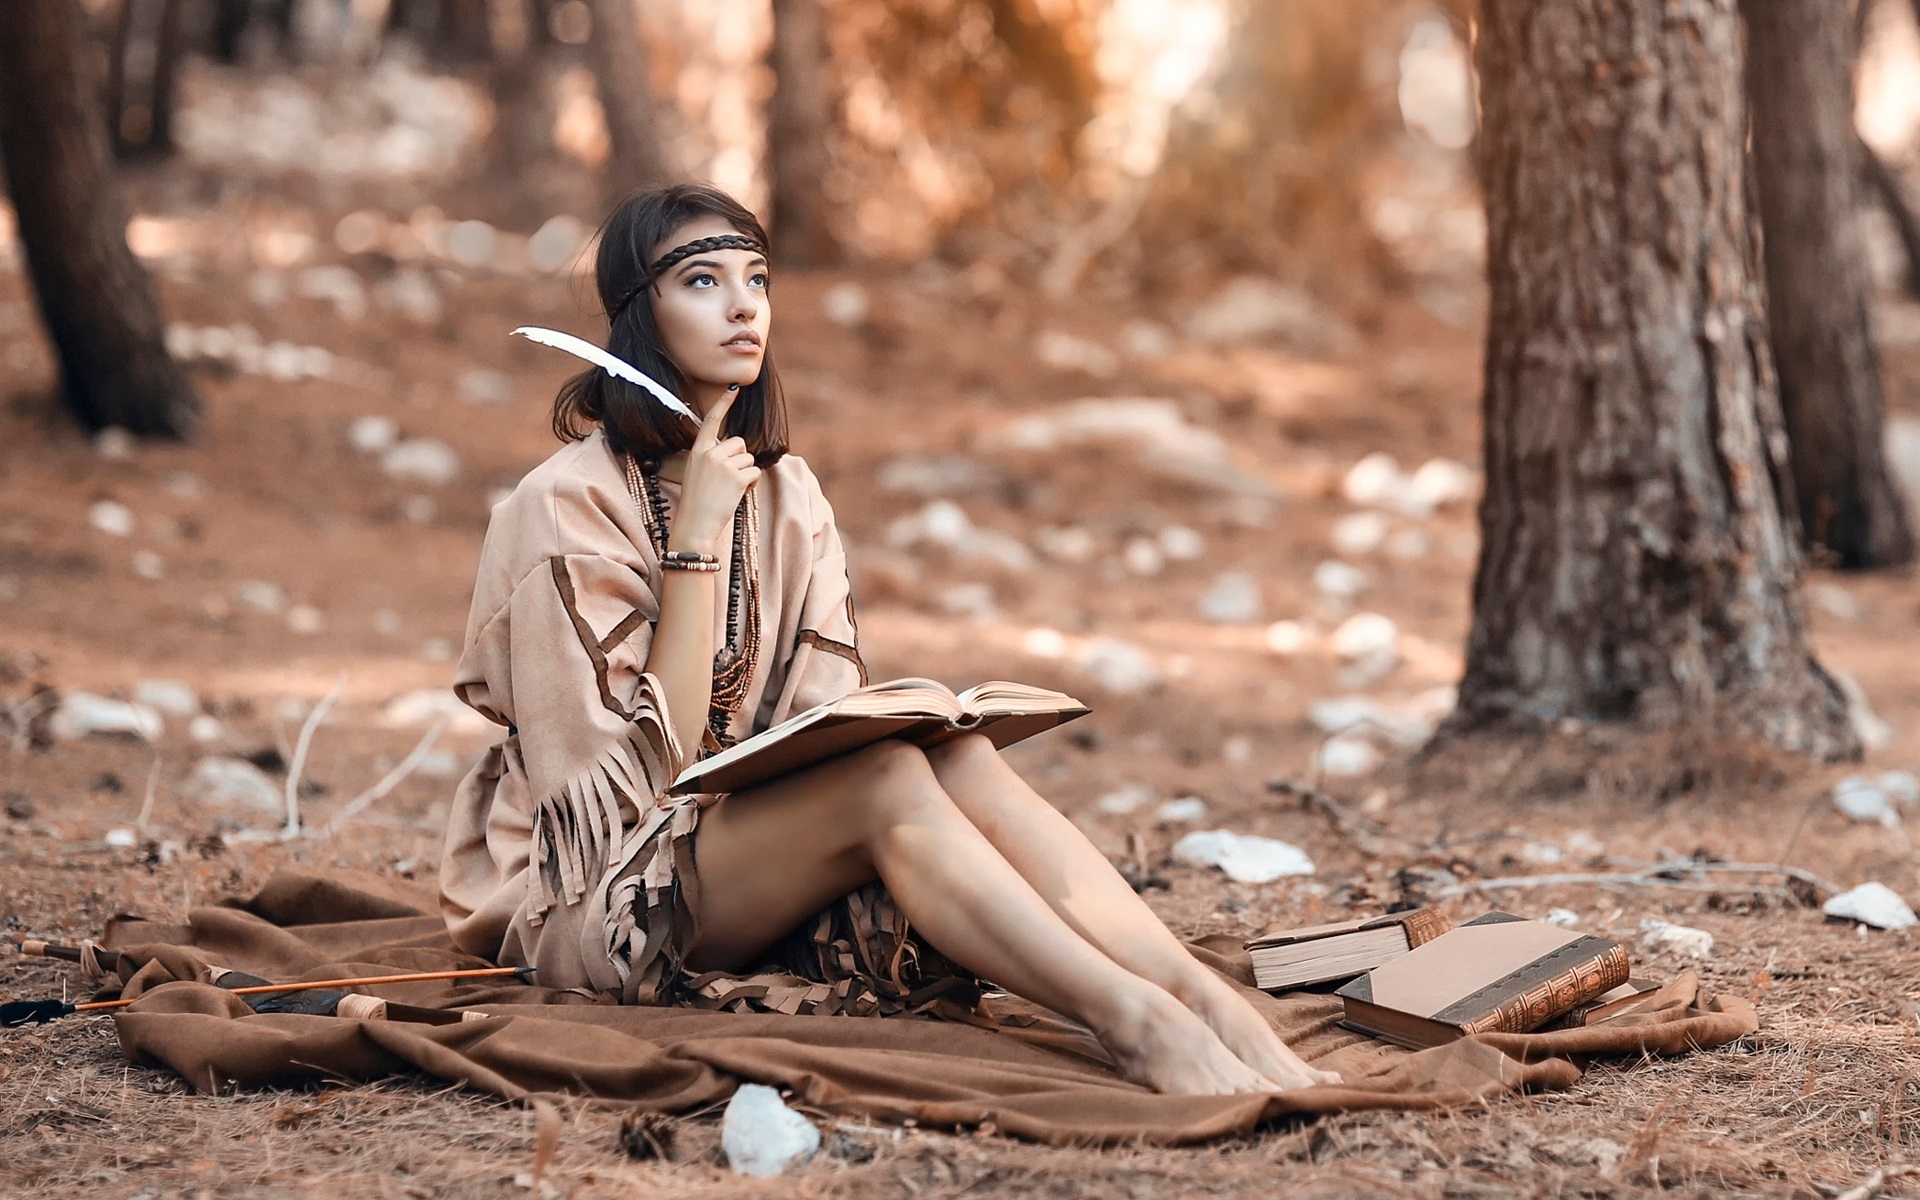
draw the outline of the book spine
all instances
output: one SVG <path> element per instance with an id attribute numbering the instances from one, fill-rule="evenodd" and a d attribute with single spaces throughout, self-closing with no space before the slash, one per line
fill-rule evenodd
<path id="1" fill-rule="evenodd" d="M 1501 1004 L 1491 1013 L 1460 1025 L 1463 1034 L 1493 1032 L 1522 1033 L 1534 1030 L 1560 1014 L 1627 981 L 1630 967 L 1625 946 L 1614 942 L 1604 953 L 1575 963 L 1560 973 L 1530 988 Z"/>
<path id="2" fill-rule="evenodd" d="M 1445 913 L 1437 909 L 1423 908 L 1408 915 L 1403 923 L 1410 951 L 1454 928 L 1452 922 Z"/>

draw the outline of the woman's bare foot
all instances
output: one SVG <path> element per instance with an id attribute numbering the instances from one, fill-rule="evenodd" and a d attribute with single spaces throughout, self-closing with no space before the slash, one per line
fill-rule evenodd
<path id="1" fill-rule="evenodd" d="M 1158 986 L 1142 981 L 1138 988 L 1117 999 L 1093 1031 L 1126 1078 L 1163 1093 L 1214 1095 L 1280 1091 L 1274 1082 L 1238 1058 L 1196 1014 Z"/>
<path id="2" fill-rule="evenodd" d="M 1182 997 L 1191 1009 L 1243 1063 L 1284 1090 L 1343 1082 L 1340 1074 L 1311 1067 L 1283 1042 L 1256 1008 L 1225 981 L 1209 974 L 1196 984 L 1191 995 Z"/>

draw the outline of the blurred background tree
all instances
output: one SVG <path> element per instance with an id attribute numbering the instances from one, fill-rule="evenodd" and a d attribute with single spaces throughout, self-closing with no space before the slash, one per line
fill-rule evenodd
<path id="1" fill-rule="evenodd" d="M 1753 158 L 1764 236 L 1769 326 L 1789 442 L 1800 524 L 1807 540 L 1847 568 L 1888 567 L 1912 562 L 1915 548 L 1905 506 L 1886 464 L 1880 367 L 1868 313 L 1870 283 L 1857 213 L 1853 84 L 1854 23 L 1843 4 L 1746 0 L 1748 79 L 1752 108 Z"/>
<path id="2" fill-rule="evenodd" d="M 184 437 L 193 431 L 199 414 L 199 397 L 166 348 L 160 304 L 149 277 L 126 243 L 128 211 L 114 173 L 97 81 L 87 77 L 85 13 L 71 0 L 12 0 L 0 6 L 0 156 L 41 315 L 59 362 L 61 396 L 78 423 L 92 431 L 115 425 L 145 436 Z"/>

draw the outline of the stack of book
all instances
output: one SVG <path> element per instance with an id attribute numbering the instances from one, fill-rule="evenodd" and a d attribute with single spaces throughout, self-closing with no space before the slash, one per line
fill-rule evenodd
<path id="1" fill-rule="evenodd" d="M 1507 913 L 1491 912 L 1455 928 L 1439 911 L 1425 910 L 1274 933 L 1248 943 L 1258 986 L 1271 990 L 1352 977 L 1334 993 L 1343 999 L 1345 1026 L 1410 1047 L 1423 1048 L 1483 1032 L 1530 1032 L 1558 1019 L 1563 1024 L 1583 1024 L 1628 1013 L 1647 1000 L 1653 984 L 1631 979 L 1625 945 Z"/>

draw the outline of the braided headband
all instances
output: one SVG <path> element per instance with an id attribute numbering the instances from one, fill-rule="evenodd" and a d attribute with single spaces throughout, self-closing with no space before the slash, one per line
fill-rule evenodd
<path id="1" fill-rule="evenodd" d="M 616 320 L 635 298 L 665 272 L 686 259 L 695 255 L 721 249 L 738 249 L 764 254 L 766 249 L 758 240 L 750 236 L 736 233 L 702 238 L 681 245 L 669 251 L 657 260 L 643 278 L 624 293 L 610 311 L 609 320 Z"/>

